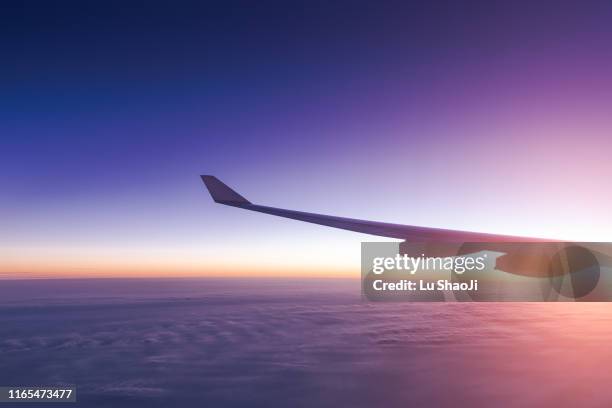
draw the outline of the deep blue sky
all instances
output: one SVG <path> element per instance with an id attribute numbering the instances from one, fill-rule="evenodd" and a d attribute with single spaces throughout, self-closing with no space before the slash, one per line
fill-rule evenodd
<path id="1" fill-rule="evenodd" d="M 297 224 L 211 205 L 199 181 L 199 173 L 214 173 L 254 201 L 278 206 L 414 224 L 556 238 L 603 239 L 611 223 L 601 182 L 612 174 L 609 163 L 611 36 L 612 7 L 609 2 L 530 4 L 491 2 L 307 2 L 18 2 L 4 6 L 0 21 L 0 90 L 0 173 L 2 223 L 5 272 L 71 268 L 77 273 L 150 266 L 193 270 L 245 267 L 234 255 L 236 247 L 258 260 L 258 265 L 293 268 L 353 267 L 357 242 L 367 237 Z M 278 257 L 279 247 L 288 253 Z"/>

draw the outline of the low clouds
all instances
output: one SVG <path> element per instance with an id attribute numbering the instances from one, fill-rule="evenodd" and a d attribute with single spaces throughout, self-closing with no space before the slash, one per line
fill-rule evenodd
<path id="1" fill-rule="evenodd" d="M 25 294 L 18 303 L 3 304 L 3 320 L 0 326 L 1 384 L 76 384 L 81 405 L 91 407 L 244 406 L 371 406 L 384 401 L 386 406 L 424 405 L 455 406 L 457 396 L 470 405 L 480 405 L 485 394 L 489 403 L 507 404 L 510 398 L 520 404 L 535 400 L 553 404 L 568 398 L 585 398 L 579 391 L 569 396 L 531 385 L 539 378 L 551 379 L 560 387 L 571 387 L 575 380 L 588 378 L 594 387 L 604 387 L 609 378 L 606 369 L 612 362 L 612 353 L 602 346 L 612 334 L 608 324 L 612 311 L 597 305 L 368 303 L 361 299 L 357 281 L 287 281 L 283 284 L 271 281 L 249 281 L 242 286 L 229 282 L 204 280 L 153 281 L 141 290 L 140 281 L 115 281 L 115 285 L 84 282 L 75 297 L 60 296 L 51 291 L 28 304 Z M 581 361 L 572 379 L 563 374 L 571 361 Z M 579 326 L 582 334 L 578 339 L 571 328 Z M 589 350 L 599 350 L 595 359 Z"/>

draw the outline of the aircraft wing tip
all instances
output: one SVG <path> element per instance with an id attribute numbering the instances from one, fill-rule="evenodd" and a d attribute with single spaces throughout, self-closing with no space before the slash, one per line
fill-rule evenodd
<path id="1" fill-rule="evenodd" d="M 248 200 L 229 187 L 213 175 L 200 175 L 201 178 L 208 190 L 211 196 L 215 202 L 223 204 L 252 204 Z"/>

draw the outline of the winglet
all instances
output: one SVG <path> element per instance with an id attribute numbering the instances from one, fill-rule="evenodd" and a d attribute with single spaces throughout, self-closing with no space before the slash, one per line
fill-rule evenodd
<path id="1" fill-rule="evenodd" d="M 202 179 L 213 199 L 217 203 L 234 205 L 247 204 L 252 204 L 249 201 L 226 185 L 214 176 L 210 175 L 201 175 Z"/>

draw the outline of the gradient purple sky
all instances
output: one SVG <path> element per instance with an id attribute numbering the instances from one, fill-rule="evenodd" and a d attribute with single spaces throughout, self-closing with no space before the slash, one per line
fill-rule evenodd
<path id="1" fill-rule="evenodd" d="M 112 2 L 98 5 L 41 2 L 35 6 L 8 6 L 0 19 L 2 50 L 0 116 L 0 187 L 4 193 L 0 202 L 0 273 L 4 276 L 53 276 L 231 274 L 359 274 L 359 242 L 374 238 L 214 205 L 202 185 L 198 174 L 214 174 L 255 203 L 321 213 L 417 225 L 559 239 L 611 241 L 612 117 L 612 5 L 608 2 L 531 4 L 478 2 L 400 2 L 383 4 L 372 2 L 261 2 L 255 9 L 250 2 L 166 4 L 149 2 L 145 8 Z"/>

